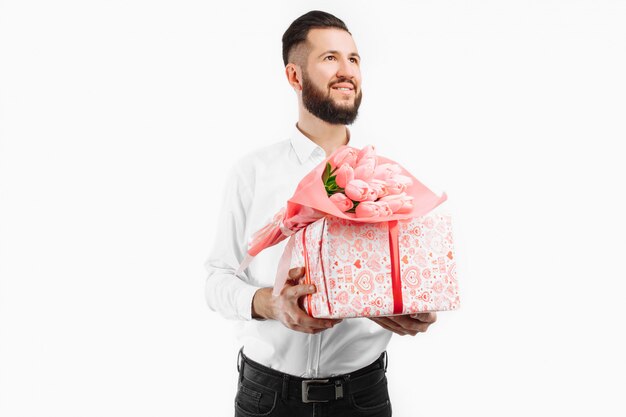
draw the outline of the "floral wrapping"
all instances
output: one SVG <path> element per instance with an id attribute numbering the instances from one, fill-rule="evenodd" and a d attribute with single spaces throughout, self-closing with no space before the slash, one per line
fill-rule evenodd
<path id="1" fill-rule="evenodd" d="M 308 257 L 308 277 L 301 279 L 316 285 L 317 293 L 308 296 L 304 303 L 307 313 L 313 317 L 328 318 L 371 317 L 457 309 L 460 305 L 456 275 L 456 267 L 450 215 L 439 209 L 420 217 L 397 221 L 397 232 L 398 264 L 402 300 L 401 313 L 394 313 L 394 293 L 393 289 L 389 226 L 387 222 L 375 223 L 360 223 L 332 216 L 322 218 L 296 233 L 294 237 L 295 244 L 291 258 L 291 267 L 304 266 Z"/>

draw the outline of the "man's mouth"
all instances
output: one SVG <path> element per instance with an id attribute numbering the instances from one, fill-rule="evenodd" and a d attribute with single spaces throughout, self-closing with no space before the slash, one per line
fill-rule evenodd
<path id="1" fill-rule="evenodd" d="M 334 84 L 331 88 L 338 91 L 345 92 L 350 92 L 354 91 L 354 86 L 350 83 L 336 83 L 338 84 Z"/>

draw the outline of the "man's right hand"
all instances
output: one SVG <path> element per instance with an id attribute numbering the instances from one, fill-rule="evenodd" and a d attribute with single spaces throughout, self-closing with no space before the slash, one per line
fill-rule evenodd
<path id="1" fill-rule="evenodd" d="M 314 294 L 316 290 L 314 285 L 298 284 L 299 279 L 304 275 L 305 270 L 302 266 L 301 268 L 294 268 L 290 270 L 288 280 L 278 296 L 272 296 L 273 288 L 262 288 L 257 290 L 253 298 L 252 307 L 252 317 L 256 318 L 273 319 L 281 322 L 290 329 L 306 333 L 315 334 L 332 327 L 343 320 L 333 319 L 318 319 L 308 316 L 299 303 L 300 298 L 309 294 Z"/>

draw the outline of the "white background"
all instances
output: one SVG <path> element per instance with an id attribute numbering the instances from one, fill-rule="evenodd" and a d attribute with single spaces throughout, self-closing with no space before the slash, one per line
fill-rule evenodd
<path id="1" fill-rule="evenodd" d="M 404 165 L 433 190 L 447 192 L 454 216 L 462 306 L 459 311 L 439 313 L 439 320 L 424 335 L 392 338 L 388 376 L 395 417 L 574 415 L 619 416 L 625 415 L 624 260 L 626 245 L 623 144 L 626 138 L 626 2 L 605 0 L 465 1 L 255 1 L 212 4 L 207 1 L 0 1 L 0 416 L 231 416 L 236 385 L 236 345 L 231 323 L 208 309 L 204 301 L 204 261 L 214 238 L 215 220 L 223 188 L 223 173 L 241 153 L 285 138 L 296 119 L 296 100 L 283 75 L 280 38 L 293 19 L 312 9 L 326 10 L 345 20 L 363 57 L 364 101 L 352 134 Z"/>

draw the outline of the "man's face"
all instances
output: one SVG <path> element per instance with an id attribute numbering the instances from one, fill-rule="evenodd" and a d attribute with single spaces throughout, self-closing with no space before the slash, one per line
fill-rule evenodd
<path id="1" fill-rule="evenodd" d="M 311 47 L 302 75 L 302 98 L 304 107 L 315 116 L 331 124 L 352 124 L 357 116 L 362 97 L 361 85 L 360 60 L 356 47 L 351 35 L 344 30 L 334 29 L 310 29 L 307 39 Z"/>

